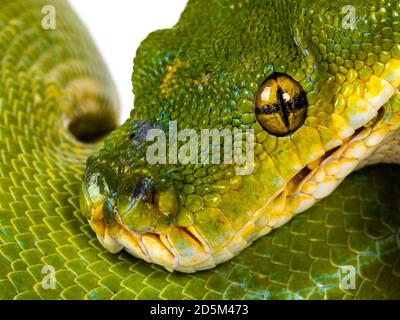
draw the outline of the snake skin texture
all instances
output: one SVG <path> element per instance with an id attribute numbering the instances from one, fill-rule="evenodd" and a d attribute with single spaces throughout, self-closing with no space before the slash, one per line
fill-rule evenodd
<path id="1" fill-rule="evenodd" d="M 101 246 L 79 208 L 79 192 L 87 158 L 100 147 L 96 142 L 82 143 L 75 137 L 100 136 L 116 127 L 118 103 L 112 83 L 103 63 L 85 29 L 77 23 L 78 19 L 65 1 L 59 0 L 0 0 L 0 299 L 400 299 L 400 171 L 394 164 L 368 167 L 352 174 L 328 197 L 280 228 L 261 238 L 237 256 L 211 270 L 188 274 L 167 271 L 162 267 L 139 260 L 124 252 L 114 255 L 109 253 Z M 57 30 L 43 30 L 40 24 L 42 6 L 54 4 L 58 11 Z M 344 288 L 342 279 L 346 275 L 342 267 L 353 267 L 356 271 L 355 288 Z M 43 280 L 47 274 L 44 270 L 49 266 L 55 269 L 56 288 L 44 289 Z"/>

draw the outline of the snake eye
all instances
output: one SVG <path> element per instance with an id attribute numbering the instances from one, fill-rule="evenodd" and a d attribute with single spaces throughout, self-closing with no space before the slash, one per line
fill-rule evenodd
<path id="1" fill-rule="evenodd" d="M 265 81 L 261 86 L 257 94 L 256 99 L 255 113 L 258 121 L 265 130 L 271 134 L 277 136 L 283 136 L 293 132 L 299 128 L 305 121 L 308 105 L 306 95 L 300 84 L 287 75 L 279 74 L 274 74 Z"/>

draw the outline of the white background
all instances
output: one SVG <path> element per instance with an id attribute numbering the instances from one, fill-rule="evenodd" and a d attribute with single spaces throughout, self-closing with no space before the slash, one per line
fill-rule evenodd
<path id="1" fill-rule="evenodd" d="M 133 99 L 131 79 L 133 64 L 133 60 L 136 50 L 140 43 L 149 33 L 158 29 L 169 28 L 173 26 L 177 21 L 186 4 L 187 0 L 174 0 L 170 1 L 162 0 L 69 0 L 70 3 L 81 18 L 91 33 L 110 71 L 118 90 L 121 103 L 121 122 L 129 117 L 129 113 L 133 105 Z"/>

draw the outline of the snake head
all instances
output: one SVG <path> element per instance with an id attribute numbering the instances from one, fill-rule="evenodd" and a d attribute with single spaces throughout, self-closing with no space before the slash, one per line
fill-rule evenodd
<path id="1" fill-rule="evenodd" d="M 107 138 L 102 149 L 88 161 L 81 194 L 81 207 L 103 245 L 113 253 L 124 248 L 135 256 L 161 265 L 170 270 L 189 272 L 208 269 L 231 258 L 260 237 L 269 233 L 332 192 L 355 169 L 382 159 L 378 151 L 399 129 L 400 45 L 398 15 L 400 11 L 399 3 L 391 0 L 357 7 L 356 1 L 312 1 L 310 5 L 297 1 L 253 1 L 244 3 L 235 1 L 190 1 L 178 24 L 172 29 L 154 32 L 141 44 L 136 56 L 133 77 L 135 105 L 130 118 Z M 243 133 L 217 143 L 222 150 L 233 141 L 251 147 L 240 149 L 239 155 L 250 155 L 248 166 L 232 161 L 213 162 L 209 160 L 218 150 L 207 153 L 204 162 L 196 151 L 188 158 L 183 157 L 194 147 L 202 151 L 201 137 L 204 129 L 232 132 L 236 129 Z M 179 139 L 177 154 L 169 154 L 174 138 L 172 123 L 179 132 L 190 129 Z M 167 147 L 153 147 L 156 135 Z M 350 2 L 355 4 L 348 12 L 342 9 Z"/>

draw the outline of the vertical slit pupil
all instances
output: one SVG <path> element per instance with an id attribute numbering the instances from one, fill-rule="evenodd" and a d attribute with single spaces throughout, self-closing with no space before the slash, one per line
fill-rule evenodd
<path id="1" fill-rule="evenodd" d="M 291 134 L 304 124 L 307 114 L 308 103 L 306 93 L 300 84 L 289 76 L 284 74 L 275 73 L 264 81 L 257 94 L 255 102 L 255 113 L 259 122 L 266 131 L 275 136 L 285 136 Z"/>
<path id="2" fill-rule="evenodd" d="M 289 114 L 288 105 L 286 101 L 283 96 L 284 93 L 281 87 L 279 86 L 277 91 L 279 103 L 279 106 L 282 118 L 284 123 L 287 128 L 290 128 L 289 118 Z"/>

